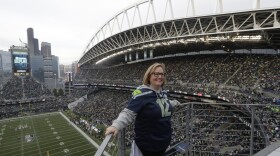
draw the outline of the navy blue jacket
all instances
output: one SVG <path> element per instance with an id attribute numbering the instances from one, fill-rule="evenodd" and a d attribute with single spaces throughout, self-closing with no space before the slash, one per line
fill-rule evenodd
<path id="1" fill-rule="evenodd" d="M 134 91 L 133 95 L 128 104 L 127 109 L 131 110 L 137 114 L 135 122 L 135 142 L 140 149 L 144 149 L 146 151 L 154 152 L 166 150 L 170 143 L 172 131 L 171 126 L 171 118 L 172 106 L 167 98 L 167 93 L 164 91 L 157 92 L 148 87 L 140 87 Z"/>

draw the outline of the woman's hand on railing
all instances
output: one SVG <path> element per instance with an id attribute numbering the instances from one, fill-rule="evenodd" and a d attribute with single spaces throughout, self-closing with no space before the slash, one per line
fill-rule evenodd
<path id="1" fill-rule="evenodd" d="M 174 99 L 176 100 L 170 100 L 171 105 L 174 106 L 180 106 L 181 104 L 178 100 Z"/>
<path id="2" fill-rule="evenodd" d="M 107 128 L 105 133 L 105 137 L 106 136 L 110 134 L 114 134 L 113 135 L 115 138 L 118 132 L 118 129 L 115 127 L 111 126 Z"/>

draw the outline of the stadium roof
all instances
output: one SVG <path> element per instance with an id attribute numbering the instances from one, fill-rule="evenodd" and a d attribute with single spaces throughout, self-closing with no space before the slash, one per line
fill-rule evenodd
<path id="1" fill-rule="evenodd" d="M 173 14 L 174 7 L 172 7 L 172 1 L 167 1 L 164 14 L 165 17 L 169 11 L 172 17 L 168 18 L 158 18 L 156 11 L 156 4 L 157 0 L 151 1 L 142 1 L 124 10 L 116 15 L 105 24 L 102 27 L 94 36 L 88 45 L 78 63 L 82 65 L 90 61 L 90 63 L 97 63 L 118 56 L 124 57 L 125 54 L 137 51 L 142 52 L 146 49 L 155 49 L 172 46 L 171 51 L 169 47 L 170 54 L 179 47 L 185 52 L 191 52 L 205 50 L 220 50 L 231 51 L 237 49 L 263 49 L 267 48 L 278 49 L 280 45 L 279 38 L 280 40 L 279 31 L 280 25 L 279 21 L 280 17 L 280 7 L 266 8 L 262 8 L 258 5 L 252 9 L 241 11 L 233 11 L 225 13 L 222 1 L 218 0 L 215 7 L 216 13 L 211 13 L 201 16 L 196 14 L 194 5 L 189 5 L 187 11 L 193 11 L 193 17 L 188 15 L 177 17 Z M 148 17 L 142 18 L 140 7 L 146 4 L 148 8 L 144 14 Z M 258 4 L 261 0 L 253 0 Z M 133 18 L 130 20 L 130 14 L 133 14 Z M 136 20 L 141 21 L 134 25 Z M 121 23 L 119 17 L 123 17 Z M 188 1 L 193 4 L 193 0 Z M 136 17 L 138 12 L 139 18 Z M 153 17 L 154 20 L 149 19 Z"/>

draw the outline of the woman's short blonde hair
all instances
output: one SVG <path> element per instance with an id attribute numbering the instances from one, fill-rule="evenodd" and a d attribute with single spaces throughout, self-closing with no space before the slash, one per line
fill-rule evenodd
<path id="1" fill-rule="evenodd" d="M 156 69 L 157 67 L 161 67 L 162 68 L 164 73 L 165 73 L 165 65 L 162 63 L 155 63 L 153 64 L 147 69 L 143 78 L 143 84 L 146 85 L 150 85 L 150 78 L 152 74 Z M 162 85 L 162 88 L 167 82 L 166 77 L 163 78 L 164 81 Z"/>

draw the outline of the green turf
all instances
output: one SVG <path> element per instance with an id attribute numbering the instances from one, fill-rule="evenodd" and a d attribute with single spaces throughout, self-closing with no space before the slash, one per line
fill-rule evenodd
<path id="1" fill-rule="evenodd" d="M 90 155 L 94 155 L 96 150 L 94 146 L 90 143 L 75 129 L 58 113 L 52 113 L 50 114 L 44 114 L 19 118 L 8 119 L 4 120 L 0 120 L 0 156 L 40 156 L 47 156 L 47 150 L 50 156 L 59 156 L 68 155 L 75 156 Z M 27 143 L 25 136 L 33 135 L 33 140 Z M 26 128 L 19 129 L 19 125 L 26 126 Z M 67 153 L 64 151 L 69 150 Z"/>

